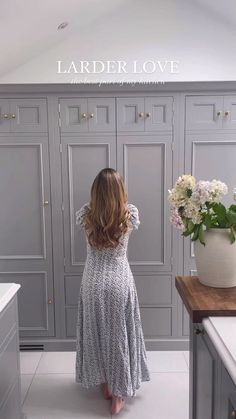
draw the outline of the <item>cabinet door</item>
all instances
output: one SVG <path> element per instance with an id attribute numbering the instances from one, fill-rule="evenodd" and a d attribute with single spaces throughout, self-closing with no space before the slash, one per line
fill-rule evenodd
<path id="1" fill-rule="evenodd" d="M 171 136 L 164 135 L 158 136 L 138 135 L 140 136 L 118 136 L 117 152 L 118 164 L 118 170 L 123 174 L 129 194 L 129 202 L 134 204 L 139 208 L 141 224 L 138 233 L 134 232 L 130 239 L 129 247 L 128 251 L 129 259 L 134 271 L 164 271 L 171 270 L 171 226 L 169 220 L 169 210 L 167 200 L 167 195 L 168 191 L 171 187 L 172 173 L 172 163 Z"/>
<path id="2" fill-rule="evenodd" d="M 87 102 L 87 98 L 62 98 L 59 103 L 60 105 L 61 130 L 62 133 L 74 133 L 81 132 L 79 133 L 88 132 L 88 123 Z"/>
<path id="3" fill-rule="evenodd" d="M 90 191 L 94 178 L 102 168 L 107 167 L 115 168 L 116 164 L 115 145 L 116 147 L 115 136 L 97 137 L 99 136 L 91 137 L 66 137 L 62 136 L 62 162 L 63 184 L 64 216 L 64 230 L 65 268 L 66 272 L 82 272 L 86 256 L 86 245 L 84 233 L 75 223 L 75 213 L 82 205 L 90 200 Z"/>
<path id="4" fill-rule="evenodd" d="M 194 344 L 193 349 L 194 353 L 193 366 L 193 370 L 192 372 L 191 358 L 192 354 L 190 353 L 190 417 L 196 419 L 201 419 L 205 418 L 214 419 L 218 419 L 219 400 L 218 387 L 219 378 L 218 375 L 218 368 L 219 360 L 216 351 L 206 332 L 203 334 L 194 334 Z M 190 327 L 194 330 L 200 327 L 196 324 Z M 193 379 L 193 387 L 192 386 L 192 377 Z M 190 335 L 193 335 L 192 331 Z M 193 395 L 191 392 L 193 390 Z"/>
<path id="5" fill-rule="evenodd" d="M 199 180 L 207 180 L 218 179 L 228 184 L 229 192 L 222 200 L 225 205 L 231 205 L 233 198 L 233 190 L 236 184 L 235 158 L 236 154 L 236 142 L 235 135 L 226 133 L 221 134 L 217 133 L 210 133 L 206 134 L 190 134 L 186 135 L 185 150 L 185 173 L 190 173 L 195 176 Z M 194 255 L 194 246 L 188 237 L 184 241 L 184 254 L 185 274 L 190 276 L 191 270 L 195 270 Z"/>
<path id="6" fill-rule="evenodd" d="M 145 118 L 144 98 L 130 97 L 132 98 L 117 98 L 117 130 L 121 132 L 130 132 L 128 131 L 137 132 L 143 132 L 145 128 L 144 122 Z"/>
<path id="7" fill-rule="evenodd" d="M 20 283 L 21 287 L 18 294 L 19 302 L 19 319 L 21 336 L 53 336 L 54 330 L 53 286 L 52 267 L 51 213 L 48 149 L 48 139 L 44 137 L 22 136 L 18 137 L 0 137 L 0 193 L 3 198 L 0 207 L 0 281 Z"/>
<path id="8" fill-rule="evenodd" d="M 6 133 L 4 132 L 10 132 L 10 107 L 9 100 L 7 99 L 0 99 L 0 132 Z"/>
<path id="9" fill-rule="evenodd" d="M 223 96 L 186 96 L 186 130 L 213 130 L 222 128 L 223 102 Z"/>
<path id="10" fill-rule="evenodd" d="M 88 98 L 88 114 L 89 128 L 89 132 L 115 132 L 115 98 Z"/>
<path id="11" fill-rule="evenodd" d="M 236 127 L 236 96 L 224 96 L 224 103 L 223 122 L 223 128 L 226 129 L 235 129 Z"/>
<path id="12" fill-rule="evenodd" d="M 10 112 L 11 120 L 10 118 L 11 128 L 11 132 L 21 132 L 25 133 L 29 132 L 36 133 L 45 133 L 48 131 L 47 124 L 47 104 L 46 99 L 34 99 L 28 98 L 24 99 L 18 98 L 20 99 L 10 99 Z"/>
<path id="13" fill-rule="evenodd" d="M 221 412 L 220 419 L 231 419 L 236 417 L 236 386 L 233 382 L 230 376 L 222 364 L 221 390 L 220 392 L 221 396 Z"/>
<path id="14" fill-rule="evenodd" d="M 145 97 L 145 131 L 172 131 L 173 104 L 173 97 Z"/>

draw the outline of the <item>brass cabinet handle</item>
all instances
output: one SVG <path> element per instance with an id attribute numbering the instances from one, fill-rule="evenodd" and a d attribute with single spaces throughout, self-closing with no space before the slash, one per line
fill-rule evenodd
<path id="1" fill-rule="evenodd" d="M 10 119 L 10 118 L 9 114 L 4 114 L 0 116 L 1 119 Z"/>
<path id="2" fill-rule="evenodd" d="M 222 111 L 217 111 L 216 115 L 219 116 L 221 115 Z"/>
<path id="3" fill-rule="evenodd" d="M 45 200 L 44 202 L 44 206 L 45 206 L 49 205 L 49 201 Z"/>
<path id="4" fill-rule="evenodd" d="M 15 114 L 11 114 L 11 118 L 14 119 L 16 118 L 16 115 Z"/>
<path id="5" fill-rule="evenodd" d="M 230 112 L 229 111 L 225 111 L 224 115 L 225 113 L 225 116 L 229 116 Z"/>
<path id="6" fill-rule="evenodd" d="M 52 299 L 48 299 L 48 304 L 52 304 L 53 302 L 53 300 Z"/>
<path id="7" fill-rule="evenodd" d="M 151 113 L 149 111 L 147 114 L 146 112 L 146 117 L 150 118 L 151 117 Z"/>
<path id="8" fill-rule="evenodd" d="M 144 117 L 144 113 L 142 112 L 140 112 L 139 115 L 140 118 Z"/>
<path id="9" fill-rule="evenodd" d="M 93 118 L 94 116 L 94 114 L 92 113 L 90 113 L 90 118 Z"/>
<path id="10" fill-rule="evenodd" d="M 86 113 L 83 113 L 82 116 L 83 119 L 86 119 L 87 116 Z"/>

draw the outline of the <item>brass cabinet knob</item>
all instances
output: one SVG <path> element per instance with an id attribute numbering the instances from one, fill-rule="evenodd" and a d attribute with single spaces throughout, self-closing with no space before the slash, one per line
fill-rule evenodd
<path id="1" fill-rule="evenodd" d="M 202 334 L 206 333 L 204 331 L 204 329 L 196 328 L 195 327 L 194 332 L 196 335 Z"/>
<path id="2" fill-rule="evenodd" d="M 49 201 L 45 200 L 44 202 L 44 206 L 45 206 L 49 205 Z"/>
<path id="3" fill-rule="evenodd" d="M 0 118 L 5 119 L 9 119 L 10 118 L 9 114 L 4 114 L 0 116 L 2 117 Z"/>
<path id="4" fill-rule="evenodd" d="M 93 118 L 94 116 L 94 114 L 92 113 L 90 113 L 90 118 Z"/>
<path id="5" fill-rule="evenodd" d="M 233 410 L 231 413 L 231 417 L 234 418 L 236 418 L 236 410 Z"/>
<path id="6" fill-rule="evenodd" d="M 53 300 L 52 299 L 48 299 L 48 304 L 52 304 L 53 302 Z"/>
<path id="7" fill-rule="evenodd" d="M 16 115 L 15 114 L 11 114 L 11 118 L 14 119 L 16 118 Z"/>
<path id="8" fill-rule="evenodd" d="M 216 115 L 219 116 L 220 116 L 222 112 L 221 111 L 217 111 Z"/>
<path id="9" fill-rule="evenodd" d="M 151 117 L 151 113 L 149 111 L 147 114 L 146 112 L 146 117 L 150 118 Z"/>
<path id="10" fill-rule="evenodd" d="M 140 112 L 139 115 L 140 118 L 144 117 L 144 113 L 142 112 Z"/>
<path id="11" fill-rule="evenodd" d="M 87 116 L 86 113 L 83 113 L 82 116 L 83 119 L 86 119 Z"/>
<path id="12" fill-rule="evenodd" d="M 229 111 L 225 111 L 225 116 L 229 116 L 230 112 Z"/>

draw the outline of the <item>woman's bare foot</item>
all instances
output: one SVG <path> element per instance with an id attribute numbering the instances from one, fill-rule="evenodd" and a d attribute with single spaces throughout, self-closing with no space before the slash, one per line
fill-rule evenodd
<path id="1" fill-rule="evenodd" d="M 111 413 L 113 414 L 117 414 L 121 411 L 125 404 L 125 401 L 123 397 L 116 396 L 112 396 L 112 400 Z"/>
<path id="2" fill-rule="evenodd" d="M 102 389 L 104 397 L 107 400 L 112 399 L 112 395 L 110 391 L 109 392 L 108 384 L 106 383 L 102 383 Z"/>

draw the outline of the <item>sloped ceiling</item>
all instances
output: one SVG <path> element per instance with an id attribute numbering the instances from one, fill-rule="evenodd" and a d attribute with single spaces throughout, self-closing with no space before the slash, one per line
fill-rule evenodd
<path id="1" fill-rule="evenodd" d="M 141 61 L 159 59 L 180 60 L 180 74 L 168 76 L 171 81 L 214 80 L 236 80 L 236 54 L 236 4 L 235 0 L 227 0 L 223 4 L 216 0 L 97 0 L 87 0 L 83 2 L 79 0 L 47 0 L 47 2 L 28 0 L 21 2 L 17 0 L 1 0 L 0 29 L 1 40 L 0 47 L 0 83 L 71 83 L 72 75 L 56 74 L 56 60 L 61 60 L 67 64 L 74 60 L 136 60 Z M 57 26 L 64 21 L 68 21 L 69 25 L 64 31 L 57 31 Z M 86 75 L 84 81 L 93 82 L 99 80 L 97 75 Z M 108 81 L 116 81 L 116 75 L 101 75 Z M 146 80 L 154 81 L 157 74 L 147 74 Z M 127 74 L 124 81 L 128 81 L 133 78 L 133 74 Z"/>

